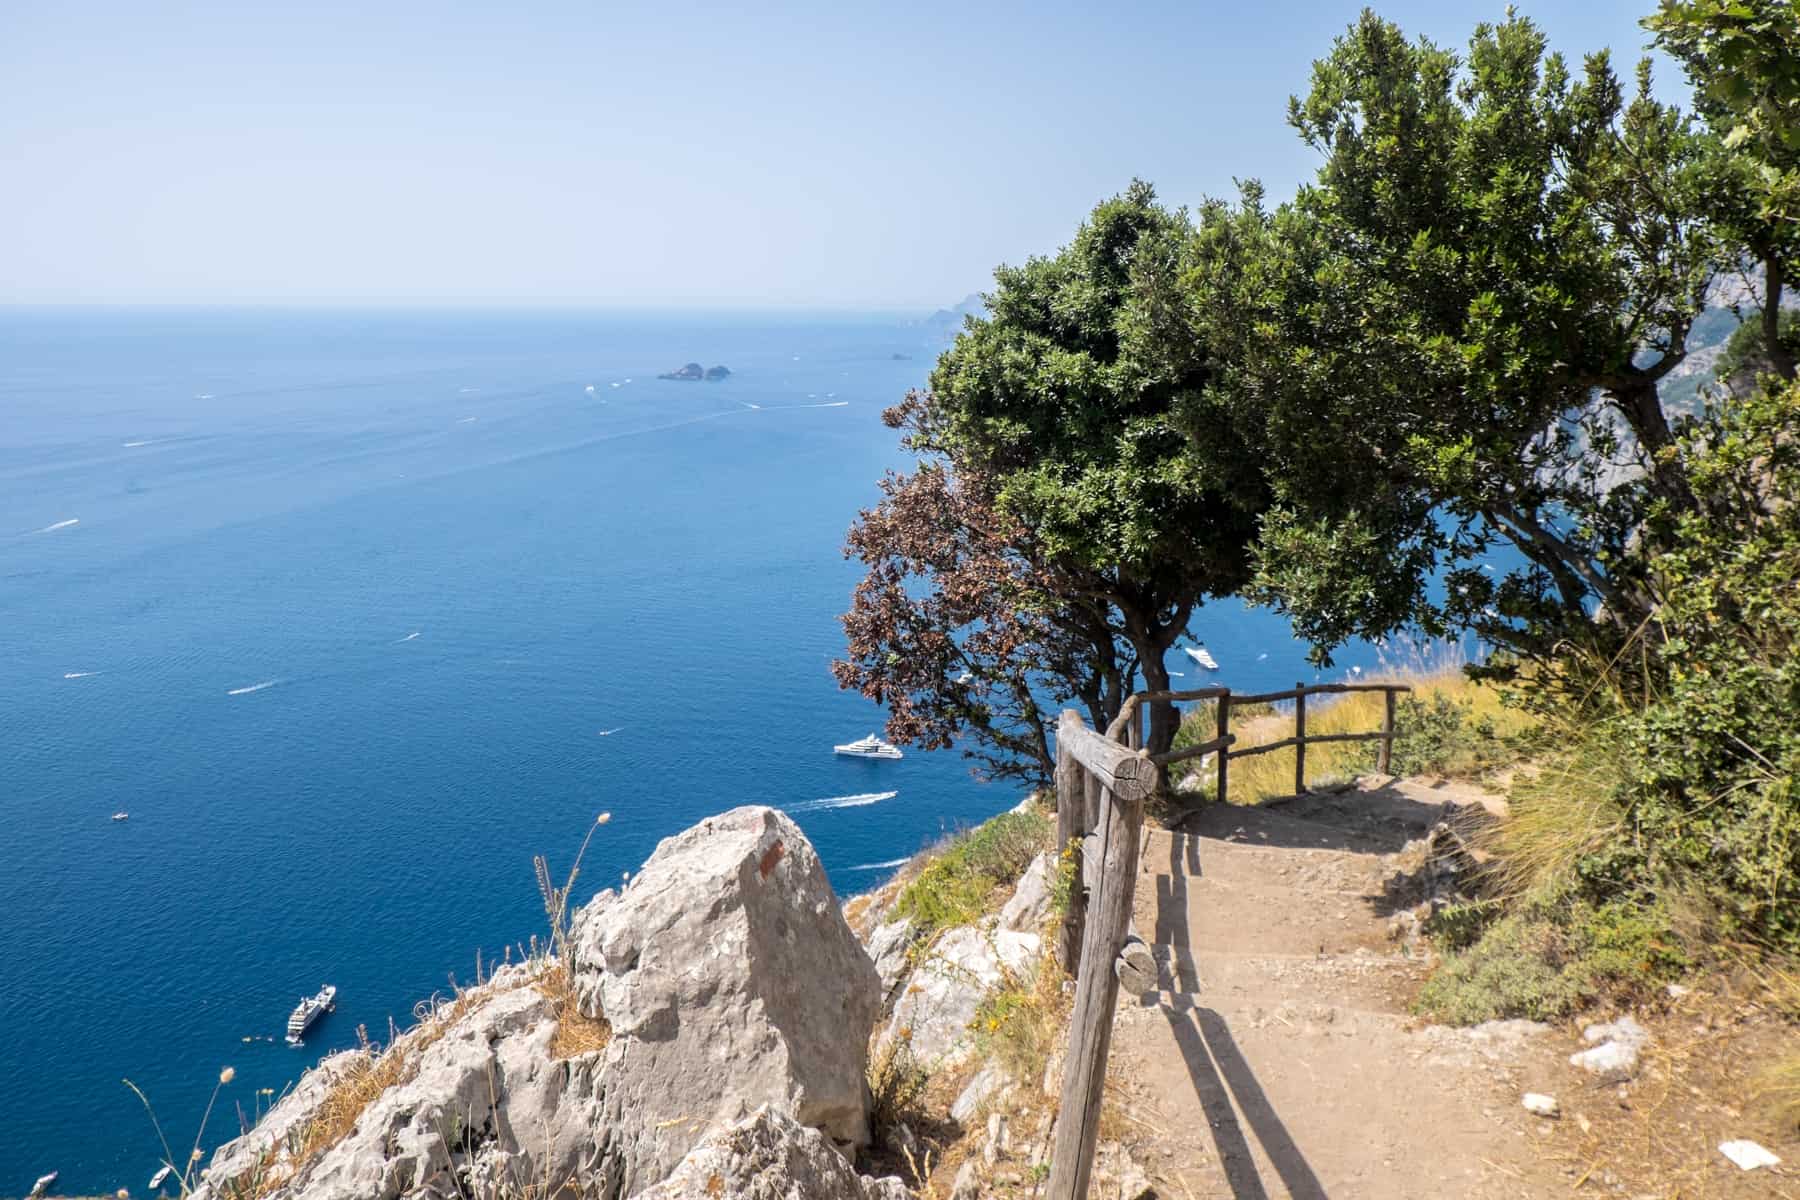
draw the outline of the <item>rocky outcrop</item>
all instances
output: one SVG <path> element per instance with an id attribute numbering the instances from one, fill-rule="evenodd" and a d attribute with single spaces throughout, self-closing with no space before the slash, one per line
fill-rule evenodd
<path id="1" fill-rule="evenodd" d="M 916 1058 L 924 1064 L 941 1065 L 954 1060 L 967 1047 L 969 1026 L 984 994 L 1003 983 L 1008 974 L 1023 974 L 1040 954 L 1040 936 L 1000 928 L 991 920 L 983 925 L 958 927 L 941 934 L 902 984 L 884 1035 L 887 1039 L 907 1037 Z"/>
<path id="2" fill-rule="evenodd" d="M 637 1200 L 717 1200 L 721 1197 L 756 1200 L 907 1200 L 913 1195 L 897 1178 L 871 1179 L 858 1174 L 821 1134 L 765 1107 L 742 1122 L 713 1134 L 695 1146 L 665 1181 L 638 1195 Z"/>
<path id="3" fill-rule="evenodd" d="M 866 1045 L 881 1001 L 874 967 L 846 923 L 814 849 L 791 819 L 771 808 L 744 808 L 710 819 L 663 843 L 623 893 L 602 893 L 583 911 L 571 939 L 575 984 L 583 1009 L 612 1023 L 603 1114 L 632 1169 L 630 1180 L 661 1179 L 705 1129 L 732 1122 L 765 1103 L 849 1145 L 866 1144 Z M 668 1122 L 683 1122 L 691 1137 L 670 1136 Z"/>
<path id="4" fill-rule="evenodd" d="M 866 1049 L 881 999 L 875 969 L 847 925 L 813 848 L 790 819 L 771 808 L 734 809 L 664 841 L 622 892 L 602 892 L 577 915 L 571 931 L 567 989 L 549 986 L 564 964 L 509 966 L 443 1016 L 407 1034 L 385 1052 L 398 1067 L 336 1141 L 299 1162 L 293 1156 L 330 1110 L 339 1079 L 366 1062 L 353 1053 L 325 1060 L 249 1134 L 219 1149 L 198 1194 L 204 1200 L 231 1195 L 260 1178 L 262 1194 L 287 1200 L 370 1200 L 515 1194 L 524 1186 L 607 1200 L 636 1195 L 668 1178 L 701 1140 L 757 1114 L 761 1121 L 736 1141 L 789 1170 L 825 1170 L 833 1141 L 850 1147 L 867 1141 Z M 559 1060 L 555 1046 L 564 993 L 588 1020 L 610 1023 L 611 1039 L 601 1048 Z M 797 1192 L 793 1195 L 864 1195 L 854 1191 Z"/>
<path id="5" fill-rule="evenodd" d="M 705 368 L 698 362 L 690 362 L 679 368 L 659 375 L 658 379 L 681 381 L 720 381 L 730 377 L 731 371 L 721 364 Z"/>

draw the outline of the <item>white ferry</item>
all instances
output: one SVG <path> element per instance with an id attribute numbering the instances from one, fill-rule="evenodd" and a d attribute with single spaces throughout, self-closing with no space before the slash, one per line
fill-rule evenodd
<path id="1" fill-rule="evenodd" d="M 1184 653 L 1198 665 L 1210 671 L 1216 671 L 1220 668 L 1216 660 L 1202 645 L 1201 647 L 1184 647 Z"/>
<path id="2" fill-rule="evenodd" d="M 896 747 L 878 738 L 873 732 L 864 738 L 850 743 L 833 746 L 835 754 L 857 757 L 898 760 L 903 757 L 902 752 Z"/>
<path id="3" fill-rule="evenodd" d="M 302 999 L 291 1015 L 287 1024 L 286 1041 L 290 1046 L 301 1047 L 303 1035 L 310 1025 L 325 1013 L 335 1009 L 336 986 L 327 984 L 313 996 Z"/>

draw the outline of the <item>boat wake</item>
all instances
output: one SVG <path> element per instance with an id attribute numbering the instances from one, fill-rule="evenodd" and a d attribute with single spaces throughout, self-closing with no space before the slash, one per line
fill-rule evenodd
<path id="1" fill-rule="evenodd" d="M 102 672 L 70 672 L 63 675 L 64 680 L 71 680 L 97 676 Z"/>
<path id="2" fill-rule="evenodd" d="M 157 440 L 139 440 L 122 443 L 122 447 L 127 448 L 135 448 L 158 444 Z"/>
<path id="3" fill-rule="evenodd" d="M 868 806 L 890 799 L 898 795 L 898 790 L 882 792 L 854 794 L 809 801 L 792 807 L 791 811 L 799 812 L 829 810 Z"/>
<path id="4" fill-rule="evenodd" d="M 263 682 L 227 691 L 227 696 L 237 696 L 257 692 L 274 686 L 282 680 L 277 679 Z"/>
<path id="5" fill-rule="evenodd" d="M 420 636 L 420 631 L 414 631 L 397 640 L 395 644 L 408 642 L 415 639 Z"/>
<path id="6" fill-rule="evenodd" d="M 39 533 L 47 533 L 67 528 L 79 524 L 79 518 L 74 518 L 54 523 L 37 531 Z"/>
<path id="7" fill-rule="evenodd" d="M 874 870 L 882 870 L 896 868 L 905 864 L 910 860 L 904 857 L 888 861 L 855 865 L 844 869 L 853 871 Z"/>
<path id="8" fill-rule="evenodd" d="M 616 728 L 597 730 L 597 736 L 604 737 L 610 736 L 622 731 L 623 727 L 614 727 Z"/>

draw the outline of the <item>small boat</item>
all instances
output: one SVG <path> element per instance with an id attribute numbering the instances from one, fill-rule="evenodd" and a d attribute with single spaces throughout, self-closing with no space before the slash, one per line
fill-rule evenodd
<path id="1" fill-rule="evenodd" d="M 974 676 L 972 672 L 968 671 L 964 671 L 956 680 L 956 684 L 966 686 L 973 682 Z"/>
<path id="2" fill-rule="evenodd" d="M 1184 653 L 1197 664 L 1210 671 L 1218 671 L 1219 665 L 1216 660 L 1204 647 L 1184 647 Z"/>
<path id="3" fill-rule="evenodd" d="M 165 1164 L 149 1180 L 148 1188 L 153 1191 L 161 1186 L 169 1177 L 172 1173 L 173 1169 L 171 1165 Z"/>
<path id="4" fill-rule="evenodd" d="M 335 985 L 325 984 L 316 995 L 302 999 L 290 1016 L 287 1026 L 286 1041 L 291 1046 L 298 1047 L 303 1044 L 302 1038 L 309 1026 L 325 1013 L 334 1010 L 336 990 Z"/>
<path id="5" fill-rule="evenodd" d="M 129 813 L 125 811 L 114 812 L 111 819 L 116 822 L 122 822 L 129 819 Z"/>
<path id="6" fill-rule="evenodd" d="M 859 757 L 897 760 L 903 757 L 899 749 L 871 733 L 864 738 L 850 743 L 834 745 L 834 753 L 841 755 Z"/>
<path id="7" fill-rule="evenodd" d="M 53 1170 L 38 1178 L 27 1197 L 32 1198 L 43 1196 L 59 1177 L 59 1171 Z"/>

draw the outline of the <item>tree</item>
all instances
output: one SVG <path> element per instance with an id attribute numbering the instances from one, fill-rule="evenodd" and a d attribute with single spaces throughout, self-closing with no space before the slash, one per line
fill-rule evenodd
<path id="1" fill-rule="evenodd" d="M 925 463 L 909 475 L 891 474 L 882 481 L 883 501 L 858 516 L 845 550 L 869 568 L 843 618 L 849 654 L 832 666 L 838 682 L 888 707 L 887 733 L 899 742 L 943 749 L 965 734 L 965 753 L 976 759 L 984 776 L 1046 781 L 1055 769 L 1049 735 L 1056 703 L 1077 700 L 1099 726 L 1120 706 L 1136 667 L 1103 605 L 1059 595 L 1056 578 L 1033 560 L 1034 545 L 1017 521 L 998 511 L 978 475 L 953 475 L 940 464 Z M 910 401 L 889 414 L 897 424 Z"/>
<path id="2" fill-rule="evenodd" d="M 1657 44 L 1684 63 L 1694 88 L 1696 108 L 1720 136 L 1708 197 L 1714 218 L 1762 269 L 1761 325 L 1765 358 L 1772 372 L 1785 379 L 1796 378 L 1796 354 L 1783 338 L 1779 317 L 1784 290 L 1791 286 L 1800 243 L 1800 12 L 1790 0 L 1664 0 L 1657 12 L 1643 23 L 1656 34 Z"/>
<path id="3" fill-rule="evenodd" d="M 905 430 L 904 445 L 941 465 L 947 491 L 976 487 L 998 522 L 986 530 L 1030 569 L 1033 618 L 1052 626 L 1083 659 L 1076 676 L 1108 681 L 1084 692 L 1099 726 L 1130 690 L 1133 666 L 1151 690 L 1169 689 L 1163 658 L 1205 598 L 1235 593 L 1250 576 L 1250 550 L 1266 493 L 1251 440 L 1208 384 L 1217 367 L 1195 330 L 1183 279 L 1192 265 L 1193 229 L 1185 214 L 1159 205 L 1150 186 L 1140 182 L 1098 207 L 1060 253 L 997 270 L 987 318 L 972 319 L 920 391 L 889 413 L 890 423 Z M 905 609 L 889 581 L 872 574 L 863 584 L 872 620 L 855 632 L 865 646 L 897 647 Z M 1146 745 L 1154 754 L 1170 747 L 1179 717 L 1171 703 L 1153 704 Z M 867 516 L 851 539 L 864 561 L 887 562 L 892 533 L 872 528 Z M 980 603 L 1004 603 L 1005 588 L 983 590 Z M 952 704 L 937 711 L 961 718 Z M 883 695 L 906 690 L 882 684 Z M 1124 646 L 1110 649 L 1113 631 Z"/>
<path id="4" fill-rule="evenodd" d="M 1309 95 L 1291 101 L 1290 122 L 1325 159 L 1315 182 L 1273 217 L 1249 213 L 1202 223 L 1214 243 L 1250 247 L 1266 265 L 1265 320 L 1232 352 L 1238 383 L 1268 407 L 1267 452 L 1275 497 L 1258 552 L 1256 594 L 1281 604 L 1318 648 L 1415 623 L 1434 633 L 1461 626 L 1525 655 L 1547 656 L 1561 640 L 1593 630 L 1596 611 L 1613 630 L 1637 626 L 1657 604 L 1643 555 L 1696 503 L 1674 427 L 1658 400 L 1657 383 L 1686 356 L 1686 335 L 1724 255 L 1695 197 L 1710 139 L 1652 96 L 1646 63 L 1629 98 L 1604 53 L 1589 56 L 1577 76 L 1523 17 L 1476 28 L 1466 61 L 1367 12 L 1314 67 Z M 1516 547 L 1528 565 L 1495 579 L 1479 561 L 1501 541 Z"/>

